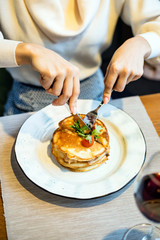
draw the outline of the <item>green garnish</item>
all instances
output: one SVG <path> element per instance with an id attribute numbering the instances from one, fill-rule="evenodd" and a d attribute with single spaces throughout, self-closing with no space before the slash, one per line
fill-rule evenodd
<path id="1" fill-rule="evenodd" d="M 85 138 L 87 141 L 88 139 L 89 145 L 91 143 L 92 139 L 91 140 L 91 135 L 87 135 Z"/>
<path id="2" fill-rule="evenodd" d="M 95 128 L 92 132 L 92 136 L 93 134 L 95 139 L 97 139 L 101 137 L 99 135 L 102 133 L 100 132 L 102 129 L 103 128 L 99 125 L 95 124 Z"/>
<path id="3" fill-rule="evenodd" d="M 85 130 L 86 131 L 87 130 L 88 132 L 89 128 L 85 125 L 84 124 L 81 128 L 79 121 L 80 120 L 76 120 L 73 125 L 69 126 L 74 129 L 75 129 L 75 130 L 78 134 L 80 136 L 85 138 L 86 136 Z"/>
<path id="4" fill-rule="evenodd" d="M 90 130 L 89 132 L 89 128 L 85 125 L 84 124 L 81 128 L 79 120 L 76 120 L 73 125 L 69 126 L 74 129 L 75 129 L 75 130 L 79 136 L 83 137 L 84 138 L 89 141 L 90 144 L 91 142 L 91 135 L 93 135 L 95 140 L 99 138 L 101 137 L 99 136 L 101 133 L 102 127 L 99 125 L 95 124 L 95 128 L 94 130 Z"/>

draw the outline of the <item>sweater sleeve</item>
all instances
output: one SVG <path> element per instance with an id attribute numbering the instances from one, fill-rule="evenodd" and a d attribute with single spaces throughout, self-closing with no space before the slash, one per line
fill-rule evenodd
<path id="1" fill-rule="evenodd" d="M 160 1 L 158 0 L 125 0 L 121 16 L 124 22 L 129 25 L 131 26 L 132 30 L 134 36 L 139 35 L 145 38 L 148 42 L 151 48 L 151 53 L 149 57 L 148 58 L 151 63 L 156 64 L 160 64 Z"/>
<path id="2" fill-rule="evenodd" d="M 0 31 L 0 68 L 13 67 L 18 67 L 18 65 L 16 61 L 15 54 L 15 50 L 17 46 L 20 42 L 20 41 L 7 40 L 3 38 L 3 35 Z"/>

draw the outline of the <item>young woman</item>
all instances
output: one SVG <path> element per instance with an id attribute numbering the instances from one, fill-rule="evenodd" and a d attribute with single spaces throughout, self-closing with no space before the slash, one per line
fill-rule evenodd
<path id="1" fill-rule="evenodd" d="M 136 80 L 142 76 L 143 70 L 144 60 L 149 59 L 148 61 L 159 64 L 160 60 L 160 0 L 154 0 L 81 0 L 44 0 L 40 1 L 34 0 L 6 0 L 0 2 L 0 67 L 5 67 L 10 73 L 14 80 L 12 89 L 9 94 L 7 103 L 5 107 L 5 114 L 12 114 L 30 111 L 36 111 L 53 102 L 53 105 L 62 105 L 69 101 L 70 111 L 76 114 L 76 102 L 78 97 L 81 98 L 103 99 L 106 104 L 109 100 L 113 89 L 117 91 L 122 91 L 129 82 Z M 105 78 L 100 69 L 101 61 L 101 53 L 110 46 L 119 15 L 127 24 L 131 25 L 134 36 L 123 43 L 121 47 L 116 50 L 106 70 Z"/>

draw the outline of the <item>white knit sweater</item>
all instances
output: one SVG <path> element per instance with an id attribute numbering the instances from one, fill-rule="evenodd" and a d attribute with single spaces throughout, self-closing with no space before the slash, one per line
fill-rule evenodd
<path id="1" fill-rule="evenodd" d="M 121 16 L 124 21 L 131 26 L 134 35 L 141 34 L 150 44 L 152 51 L 149 57 L 153 63 L 160 63 L 160 0 L 0 0 L 0 67 L 6 67 L 14 78 L 22 82 L 31 84 L 40 85 L 39 80 L 39 74 L 32 69 L 29 65 L 24 65 L 18 68 L 15 58 L 15 49 L 19 41 L 36 43 L 44 46 L 56 52 L 69 61 L 76 65 L 80 70 L 80 79 L 85 78 L 94 73 L 101 64 L 101 52 L 108 47 L 111 43 L 118 17 Z"/>

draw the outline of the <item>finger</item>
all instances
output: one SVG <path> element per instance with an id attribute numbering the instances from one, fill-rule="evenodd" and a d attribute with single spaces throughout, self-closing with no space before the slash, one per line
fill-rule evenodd
<path id="1" fill-rule="evenodd" d="M 127 75 L 123 73 L 121 74 L 120 75 L 118 78 L 116 83 L 115 84 L 113 89 L 116 91 L 121 92 L 124 90 L 127 83 L 127 82 L 129 75 L 128 73 Z"/>
<path id="2" fill-rule="evenodd" d="M 119 74 L 117 70 L 112 67 L 112 65 L 110 65 L 105 76 L 104 81 L 105 86 L 103 94 L 103 100 L 105 104 L 109 102 L 113 88 L 114 85 L 118 78 L 118 74 Z"/>
<path id="3" fill-rule="evenodd" d="M 105 76 L 104 81 L 105 83 L 105 79 L 107 79 L 110 67 L 110 62 L 107 67 Z"/>
<path id="4" fill-rule="evenodd" d="M 60 75 L 56 77 L 54 81 L 50 87 L 47 91 L 48 93 L 54 95 L 54 96 L 58 96 L 61 95 L 63 87 L 63 83 L 65 79 L 64 75 Z"/>
<path id="5" fill-rule="evenodd" d="M 126 85 L 133 81 L 133 76 L 131 74 L 127 79 Z"/>
<path id="6" fill-rule="evenodd" d="M 55 105 L 63 105 L 68 101 L 72 94 L 73 84 L 73 77 L 67 76 L 64 82 L 63 87 L 62 93 L 57 99 L 53 100 L 52 104 Z"/>
<path id="7" fill-rule="evenodd" d="M 139 79 L 139 77 L 140 79 L 143 74 L 144 73 L 142 73 L 137 73 L 139 74 L 134 74 L 136 75 L 132 74 L 130 75 L 127 80 L 127 84 L 131 82 Z"/>
<path id="8" fill-rule="evenodd" d="M 52 86 L 55 79 L 55 76 L 50 77 L 50 78 L 46 76 L 41 75 L 40 78 L 40 83 L 45 90 L 47 90 Z"/>
<path id="9" fill-rule="evenodd" d="M 75 76 L 73 79 L 73 88 L 72 95 L 69 100 L 69 105 L 71 112 L 71 113 L 76 114 L 77 112 L 77 101 L 80 91 L 80 85 L 79 76 Z"/>
<path id="10" fill-rule="evenodd" d="M 142 75 L 140 74 L 141 75 L 137 74 L 139 75 L 135 75 L 132 80 L 132 81 L 139 80 L 137 79 L 141 78 Z"/>

